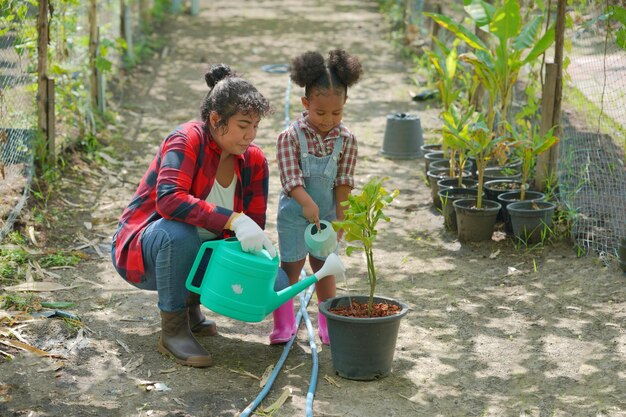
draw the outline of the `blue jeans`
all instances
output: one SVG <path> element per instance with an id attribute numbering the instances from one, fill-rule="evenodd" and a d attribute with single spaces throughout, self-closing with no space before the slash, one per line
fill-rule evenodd
<path id="1" fill-rule="evenodd" d="M 156 290 L 158 294 L 158 306 L 160 310 L 167 312 L 179 311 L 185 309 L 187 305 L 188 292 L 185 285 L 187 278 L 201 244 L 196 227 L 186 223 L 167 220 L 162 218 L 148 225 L 143 232 L 141 239 L 145 272 L 144 277 L 145 281 L 139 284 L 134 284 L 137 288 L 149 290 Z"/>
<path id="2" fill-rule="evenodd" d="M 162 218 L 148 225 L 141 236 L 144 267 L 144 282 L 131 284 L 140 289 L 151 290 L 156 290 L 158 294 L 158 309 L 167 312 L 183 311 L 187 306 L 188 291 L 186 287 L 186 281 L 199 249 L 202 243 L 195 226 L 185 223 L 167 220 Z M 289 281 L 285 272 L 279 268 L 274 288 L 276 292 L 289 286 Z M 194 280 L 204 276 L 212 251 L 207 250 L 197 269 Z"/>

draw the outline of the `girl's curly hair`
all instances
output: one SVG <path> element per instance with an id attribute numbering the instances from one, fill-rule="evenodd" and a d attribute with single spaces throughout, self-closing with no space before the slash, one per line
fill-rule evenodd
<path id="1" fill-rule="evenodd" d="M 326 63 L 321 53 L 309 51 L 302 54 L 293 59 L 290 66 L 290 75 L 293 82 L 300 86 L 305 88 L 305 94 L 307 98 L 313 89 L 343 89 L 347 94 L 347 88 L 358 82 L 363 72 L 362 66 L 358 58 L 341 49 L 335 49 L 330 51 Z"/>
<path id="2" fill-rule="evenodd" d="M 216 64 L 211 66 L 205 76 L 205 80 L 210 90 L 203 100 L 200 111 L 202 119 L 205 123 L 207 129 L 209 117 L 212 111 L 216 112 L 221 116 L 219 126 L 226 126 L 230 118 L 234 115 L 240 112 L 243 114 L 255 114 L 262 118 L 273 111 L 269 102 L 251 83 L 242 78 L 226 64 Z"/>

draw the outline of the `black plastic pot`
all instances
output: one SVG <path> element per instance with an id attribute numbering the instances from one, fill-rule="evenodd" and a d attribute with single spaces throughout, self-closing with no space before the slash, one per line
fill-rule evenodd
<path id="1" fill-rule="evenodd" d="M 443 151 L 433 151 L 424 155 L 425 165 L 424 172 L 427 173 L 430 168 L 430 163 L 435 160 L 445 160 L 446 158 Z"/>
<path id="2" fill-rule="evenodd" d="M 437 184 L 440 190 L 448 188 L 476 188 L 478 181 L 468 176 L 464 176 L 461 181 L 460 186 L 458 181 L 459 181 L 458 177 L 450 179 L 451 178 L 440 179 Z"/>
<path id="3" fill-rule="evenodd" d="M 513 191 L 519 190 L 521 187 L 521 181 L 517 180 L 505 179 L 500 179 L 498 180 L 484 181 L 483 186 L 487 199 L 494 201 L 498 201 L 498 196 L 503 193 Z"/>
<path id="4" fill-rule="evenodd" d="M 457 226 L 456 213 L 453 204 L 454 201 L 461 199 L 475 199 L 479 192 L 474 188 L 443 188 L 438 191 L 438 196 L 441 203 L 441 211 L 444 218 L 444 224 L 446 229 L 457 232 Z M 448 180 L 440 180 L 440 182 L 446 181 Z M 483 196 L 484 198 L 484 191 Z"/>
<path id="5" fill-rule="evenodd" d="M 434 151 L 438 151 L 442 150 L 443 146 L 441 143 L 435 143 L 433 144 L 425 144 L 420 147 L 421 152 L 422 150 L 422 155 L 426 155 L 426 154 Z"/>
<path id="6" fill-rule="evenodd" d="M 476 208 L 477 199 L 473 198 L 471 199 L 460 199 L 453 202 L 454 209 L 456 214 L 458 237 L 461 242 L 475 242 L 491 240 L 497 216 L 501 207 L 500 203 L 486 199 L 482 199 L 482 208 Z"/>
<path id="7" fill-rule="evenodd" d="M 502 205 L 501 212 L 502 217 L 505 223 L 505 228 L 507 233 L 512 233 L 513 231 L 509 213 L 508 214 L 507 206 L 511 203 L 515 202 L 520 201 L 521 190 L 516 190 L 502 193 L 497 196 L 497 201 Z M 526 190 L 525 195 L 524 201 L 541 201 L 545 200 L 546 195 L 538 191 Z"/>
<path id="8" fill-rule="evenodd" d="M 503 167 L 487 167 L 485 171 L 483 178 L 484 182 L 495 180 L 505 179 L 512 180 L 519 180 L 521 177 L 521 173 L 513 168 Z"/>
<path id="9" fill-rule="evenodd" d="M 371 380 L 385 377 L 391 373 L 400 321 L 408 312 L 408 306 L 400 301 L 384 297 L 374 297 L 375 302 L 384 302 L 402 307 L 401 312 L 396 315 L 385 317 L 361 318 L 346 317 L 335 314 L 329 310 L 334 307 L 350 305 L 350 300 L 354 299 L 360 302 L 367 302 L 368 296 L 357 296 L 349 297 L 343 296 L 329 299 L 319 304 L 320 312 L 327 318 L 332 362 L 338 376 L 354 380 Z"/>
<path id="10" fill-rule="evenodd" d="M 445 168 L 440 168 L 436 170 L 429 170 L 427 174 L 428 181 L 431 189 L 431 197 L 435 208 L 441 209 L 441 202 L 437 194 L 439 190 L 439 181 L 449 179 L 453 179 L 458 181 L 458 177 L 449 177 L 449 171 Z M 464 172 L 462 177 L 469 177 L 469 172 Z"/>
<path id="11" fill-rule="evenodd" d="M 419 157 L 422 153 L 420 148 L 423 144 L 423 140 L 420 119 L 416 116 L 404 113 L 396 113 L 387 115 L 387 122 L 385 130 L 383 144 L 379 152 L 385 157 L 395 159 L 410 159 Z"/>
<path id="12" fill-rule="evenodd" d="M 552 216 L 556 206 L 554 203 L 543 201 L 521 201 L 510 203 L 507 208 L 511 221 L 514 236 L 521 242 L 527 245 L 539 243 L 543 241 L 552 225 Z"/>

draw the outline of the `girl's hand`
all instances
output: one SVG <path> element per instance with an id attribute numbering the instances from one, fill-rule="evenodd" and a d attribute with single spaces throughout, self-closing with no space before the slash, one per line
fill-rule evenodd
<path id="1" fill-rule="evenodd" d="M 302 210 L 303 215 L 309 223 L 314 223 L 319 230 L 321 228 L 320 224 L 319 213 L 319 207 L 311 199 L 310 203 L 303 205 Z"/>

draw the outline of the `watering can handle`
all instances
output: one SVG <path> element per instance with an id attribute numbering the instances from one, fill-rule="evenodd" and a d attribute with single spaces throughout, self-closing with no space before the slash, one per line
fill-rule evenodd
<path id="1" fill-rule="evenodd" d="M 202 291 L 199 285 L 202 281 L 200 278 L 198 286 L 194 284 L 194 279 L 196 275 L 199 266 L 207 249 L 215 250 L 222 240 L 211 240 L 209 241 L 205 241 L 200 247 L 186 281 L 186 288 L 190 291 L 198 294 Z"/>

